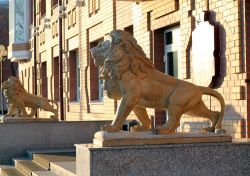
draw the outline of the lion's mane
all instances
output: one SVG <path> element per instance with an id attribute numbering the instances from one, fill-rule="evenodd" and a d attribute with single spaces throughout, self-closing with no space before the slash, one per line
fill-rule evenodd
<path id="1" fill-rule="evenodd" d="M 154 69 L 154 65 L 152 63 L 146 56 L 146 55 L 142 49 L 137 43 L 136 39 L 129 33 L 125 31 L 119 30 L 114 30 L 109 34 L 111 38 L 111 43 L 110 47 L 109 52 L 105 60 L 105 71 L 107 71 L 112 79 L 120 79 L 122 73 L 126 72 L 129 69 L 136 75 L 138 76 L 145 75 L 147 68 L 149 68 Z"/>

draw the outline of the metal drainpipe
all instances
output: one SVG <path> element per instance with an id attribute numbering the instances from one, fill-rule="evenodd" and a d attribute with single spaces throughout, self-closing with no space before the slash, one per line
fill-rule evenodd
<path id="1" fill-rule="evenodd" d="M 33 31 L 34 43 L 33 41 L 34 48 L 33 46 L 34 52 L 34 64 L 33 62 L 34 66 L 34 81 L 33 79 L 34 87 L 33 85 L 34 94 L 37 95 L 37 41 L 36 34 L 37 36 L 36 20 L 36 0 L 34 0 L 33 3 Z M 38 117 L 38 111 L 36 111 L 35 116 L 36 117 Z"/>
<path id="2" fill-rule="evenodd" d="M 33 79 L 34 83 L 33 91 L 34 89 L 34 94 L 37 95 L 37 47 L 36 45 L 37 41 L 36 37 L 37 33 L 36 24 L 36 1 L 34 0 L 33 3 L 33 24 L 34 30 L 33 28 L 34 32 L 33 30 L 34 34 L 33 32 L 34 39 L 33 46 L 34 44 L 33 50 L 34 48 L 34 81 Z"/>
<path id="3" fill-rule="evenodd" d="M 62 43 L 63 45 L 62 36 L 62 20 L 63 16 L 59 14 L 59 20 L 58 18 L 59 22 L 58 24 L 59 30 L 59 35 L 58 33 L 59 37 L 59 94 L 60 110 L 60 118 L 61 120 L 65 120 L 64 115 L 64 111 L 63 94 L 63 63 L 62 65 L 63 60 L 62 56 L 63 52 Z M 58 0 L 58 3 L 59 13 L 64 13 L 63 12 L 63 10 L 60 12 L 60 7 L 62 7 L 62 0 Z"/>

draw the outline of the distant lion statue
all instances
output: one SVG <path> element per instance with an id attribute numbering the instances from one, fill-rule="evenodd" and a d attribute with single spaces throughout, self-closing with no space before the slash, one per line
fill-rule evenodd
<path id="1" fill-rule="evenodd" d="M 146 56 L 143 50 L 137 43 L 136 39 L 130 34 L 121 30 L 115 30 L 110 33 L 110 40 L 107 40 L 100 43 L 95 47 L 90 50 L 95 64 L 101 67 L 100 72 L 100 79 L 104 79 L 104 88 L 107 92 L 107 97 L 115 99 L 121 99 L 119 106 L 112 124 L 103 126 L 103 130 L 110 132 L 116 132 L 120 130 L 131 111 L 133 111 L 141 123 L 141 124 L 133 128 L 134 131 L 142 131 L 151 129 L 151 122 L 147 113 L 146 108 L 151 108 L 163 110 L 168 109 L 168 121 L 163 125 L 157 128 L 160 134 L 165 134 L 174 133 L 180 124 L 180 117 L 184 114 L 211 119 L 211 127 L 205 128 L 202 130 L 210 132 L 224 133 L 221 124 L 223 118 L 225 105 L 223 97 L 216 91 L 210 88 L 206 87 L 197 86 L 191 83 L 180 80 L 156 70 L 151 62 Z M 202 95 L 210 95 L 219 100 L 221 107 L 221 111 L 212 111 L 207 108 L 202 99 Z"/>
<path id="2" fill-rule="evenodd" d="M 56 101 L 50 100 L 43 97 L 36 96 L 27 92 L 24 88 L 19 79 L 16 77 L 11 76 L 6 81 L 2 83 L 2 88 L 7 99 L 7 102 L 10 106 L 7 116 L 12 116 L 16 114 L 17 109 L 21 110 L 21 115 L 25 118 L 30 118 L 34 117 L 36 112 L 38 108 L 54 113 L 55 114 L 51 116 L 51 118 L 56 119 L 58 119 L 58 105 Z M 27 107 L 31 108 L 31 113 L 29 114 L 28 115 L 25 108 Z M 53 107 L 50 103 L 50 102 L 55 104 L 57 108 L 53 108 Z"/>

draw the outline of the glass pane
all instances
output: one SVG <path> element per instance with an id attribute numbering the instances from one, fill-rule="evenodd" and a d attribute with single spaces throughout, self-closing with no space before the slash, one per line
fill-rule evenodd
<path id="1" fill-rule="evenodd" d="M 173 63 L 174 77 L 178 77 L 178 53 L 179 52 L 175 51 L 173 53 Z"/>
<path id="2" fill-rule="evenodd" d="M 101 67 L 98 67 L 98 80 L 99 94 L 99 100 L 101 100 L 102 102 L 103 98 L 103 84 L 104 84 L 103 80 L 99 79 L 99 76 Z"/>
<path id="3" fill-rule="evenodd" d="M 174 76 L 174 72 L 173 68 L 174 70 L 173 65 L 173 52 L 169 52 L 168 54 L 167 52 L 167 58 L 168 66 L 167 64 L 168 69 L 168 73 L 170 76 Z"/>
<path id="4" fill-rule="evenodd" d="M 176 77 L 178 77 L 178 52 L 176 51 L 172 52 L 168 52 L 167 55 L 167 65 L 168 75 Z"/>
<path id="5" fill-rule="evenodd" d="M 172 31 L 168 32 L 165 34 L 165 39 L 166 45 L 169 45 L 173 43 L 173 38 Z"/>

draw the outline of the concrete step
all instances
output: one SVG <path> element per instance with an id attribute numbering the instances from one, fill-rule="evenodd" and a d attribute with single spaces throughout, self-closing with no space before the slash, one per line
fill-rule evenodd
<path id="1" fill-rule="evenodd" d="M 47 171 L 47 169 L 41 166 L 33 161 L 29 160 L 15 160 L 15 164 L 16 168 L 27 176 L 32 176 L 32 172 L 35 171 Z"/>
<path id="2" fill-rule="evenodd" d="M 1 176 L 27 176 L 24 174 L 14 167 L 10 168 L 1 168 Z"/>
<path id="3" fill-rule="evenodd" d="M 33 173 L 32 171 L 32 176 L 61 176 L 63 175 L 58 175 L 50 171 L 34 171 Z"/>
<path id="4" fill-rule="evenodd" d="M 56 154 L 63 153 L 74 153 L 76 152 L 75 148 L 68 148 L 66 149 L 54 149 L 38 150 L 29 150 L 25 153 L 27 153 L 27 158 L 33 159 L 32 158 L 33 154 L 45 154 L 58 153 Z"/>
<path id="5" fill-rule="evenodd" d="M 50 170 L 54 173 L 61 176 L 76 176 L 76 161 L 67 161 L 63 162 L 52 162 L 50 165 Z"/>
<path id="6" fill-rule="evenodd" d="M 35 161 L 35 162 L 49 170 L 50 168 L 50 163 L 53 162 L 59 162 L 70 161 L 74 161 L 76 160 L 75 155 L 75 153 L 69 152 L 67 153 L 58 153 L 42 154 L 33 154 L 33 161 Z"/>
<path id="7" fill-rule="evenodd" d="M 16 168 L 14 166 L 10 165 L 0 165 L 0 175 L 3 168 L 4 169 L 11 169 Z"/>

